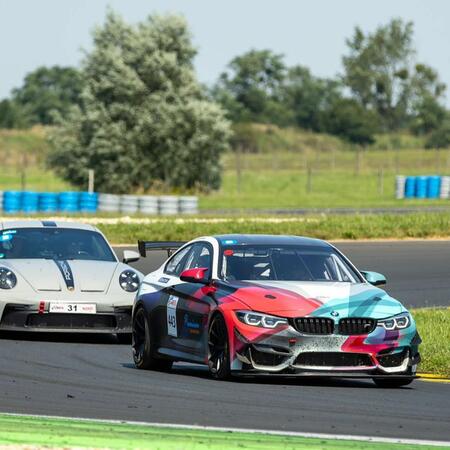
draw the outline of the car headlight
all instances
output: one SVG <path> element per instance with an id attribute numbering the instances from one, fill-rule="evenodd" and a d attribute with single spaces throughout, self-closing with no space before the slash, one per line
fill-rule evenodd
<path id="1" fill-rule="evenodd" d="M 386 330 L 391 331 L 395 330 L 404 329 L 408 327 L 411 323 L 411 319 L 409 313 L 402 313 L 402 314 L 385 319 L 377 321 L 377 325 L 385 328 Z"/>
<path id="2" fill-rule="evenodd" d="M 119 283 L 123 290 L 127 291 L 128 292 L 136 292 L 139 287 L 139 278 L 135 271 L 129 270 L 125 270 L 120 274 L 119 279 Z"/>
<path id="3" fill-rule="evenodd" d="M 0 288 L 3 289 L 10 289 L 14 288 L 17 283 L 17 279 L 14 273 L 9 269 L 4 267 L 0 267 Z"/>
<path id="4" fill-rule="evenodd" d="M 275 328 L 281 325 L 287 325 L 288 323 L 287 319 L 269 315 L 254 312 L 250 311 L 237 311 L 236 314 L 237 318 L 242 322 L 248 325 L 259 327 L 268 328 Z"/>

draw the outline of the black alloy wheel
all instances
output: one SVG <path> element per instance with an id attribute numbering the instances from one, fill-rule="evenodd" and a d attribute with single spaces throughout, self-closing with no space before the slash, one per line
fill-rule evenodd
<path id="1" fill-rule="evenodd" d="M 152 342 L 148 318 L 144 308 L 140 306 L 134 315 L 132 325 L 132 346 L 134 363 L 138 369 L 151 370 L 169 370 L 172 366 L 173 361 L 158 358 L 154 356 L 156 352 L 152 343 Z"/>
<path id="2" fill-rule="evenodd" d="M 227 379 L 231 376 L 228 336 L 227 328 L 223 316 L 220 314 L 216 314 L 213 318 L 209 327 L 208 340 L 208 365 L 211 376 L 216 379 L 223 380 Z"/>

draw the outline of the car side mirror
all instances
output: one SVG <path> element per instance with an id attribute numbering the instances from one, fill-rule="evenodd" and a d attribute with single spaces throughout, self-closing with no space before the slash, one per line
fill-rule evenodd
<path id="1" fill-rule="evenodd" d="M 140 259 L 140 255 L 138 252 L 130 250 L 124 250 L 123 253 L 123 260 L 122 258 L 123 263 L 127 264 L 129 263 L 138 261 Z"/>
<path id="2" fill-rule="evenodd" d="M 194 283 L 205 284 L 205 285 L 209 284 L 209 280 L 205 273 L 209 271 L 209 269 L 207 268 L 191 268 L 193 269 L 188 269 L 183 271 L 180 276 L 180 280 L 185 282 Z"/>
<path id="3" fill-rule="evenodd" d="M 366 281 L 375 286 L 385 285 L 387 281 L 385 276 L 382 274 L 376 272 L 370 271 L 361 271 L 362 274 L 366 280 Z"/>

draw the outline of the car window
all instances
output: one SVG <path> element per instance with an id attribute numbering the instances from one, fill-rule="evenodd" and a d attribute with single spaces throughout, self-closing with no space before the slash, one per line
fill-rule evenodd
<path id="1" fill-rule="evenodd" d="M 197 268 L 208 268 L 211 274 L 212 260 L 212 250 L 211 246 L 207 243 L 197 243 L 194 245 L 194 249 L 187 259 L 183 270 Z"/>
<path id="2" fill-rule="evenodd" d="M 164 273 L 175 276 L 179 276 L 183 270 L 185 265 L 186 261 L 192 253 L 194 245 L 189 246 L 185 247 L 174 254 L 168 262 L 165 267 Z"/>
<path id="3" fill-rule="evenodd" d="M 0 232 L 0 259 L 46 259 L 69 260 L 116 261 L 115 257 L 103 236 L 98 232 L 89 230 L 53 227 L 49 228 L 21 228 L 4 230 Z"/>
<path id="4" fill-rule="evenodd" d="M 221 278 L 231 280 L 273 280 L 296 281 L 332 281 L 356 283 L 360 281 L 359 277 L 341 255 L 331 247 L 307 245 L 301 246 L 251 246 L 241 245 L 239 246 L 228 246 L 222 250 L 221 267 Z"/>

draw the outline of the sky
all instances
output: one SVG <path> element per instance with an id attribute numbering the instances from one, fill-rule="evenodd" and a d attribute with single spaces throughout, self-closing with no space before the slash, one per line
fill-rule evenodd
<path id="1" fill-rule="evenodd" d="M 299 64 L 308 66 L 316 76 L 331 77 L 342 71 L 341 59 L 346 50 L 345 39 L 351 36 L 356 24 L 366 31 L 373 31 L 378 25 L 387 23 L 392 17 L 399 17 L 415 23 L 415 41 L 419 61 L 430 65 L 438 70 L 442 80 L 450 87 L 450 25 L 450 1 L 442 0 L 235 0 L 0 0 L 0 99 L 8 97 L 12 88 L 21 86 L 24 76 L 41 65 L 76 66 L 92 45 L 91 34 L 93 28 L 103 22 L 108 5 L 130 22 L 138 22 L 150 14 L 172 12 L 181 13 L 186 17 L 190 25 L 194 43 L 198 50 L 195 64 L 200 81 L 211 85 L 232 58 L 251 49 L 269 49 L 285 55 L 285 62 L 289 65 Z"/>

